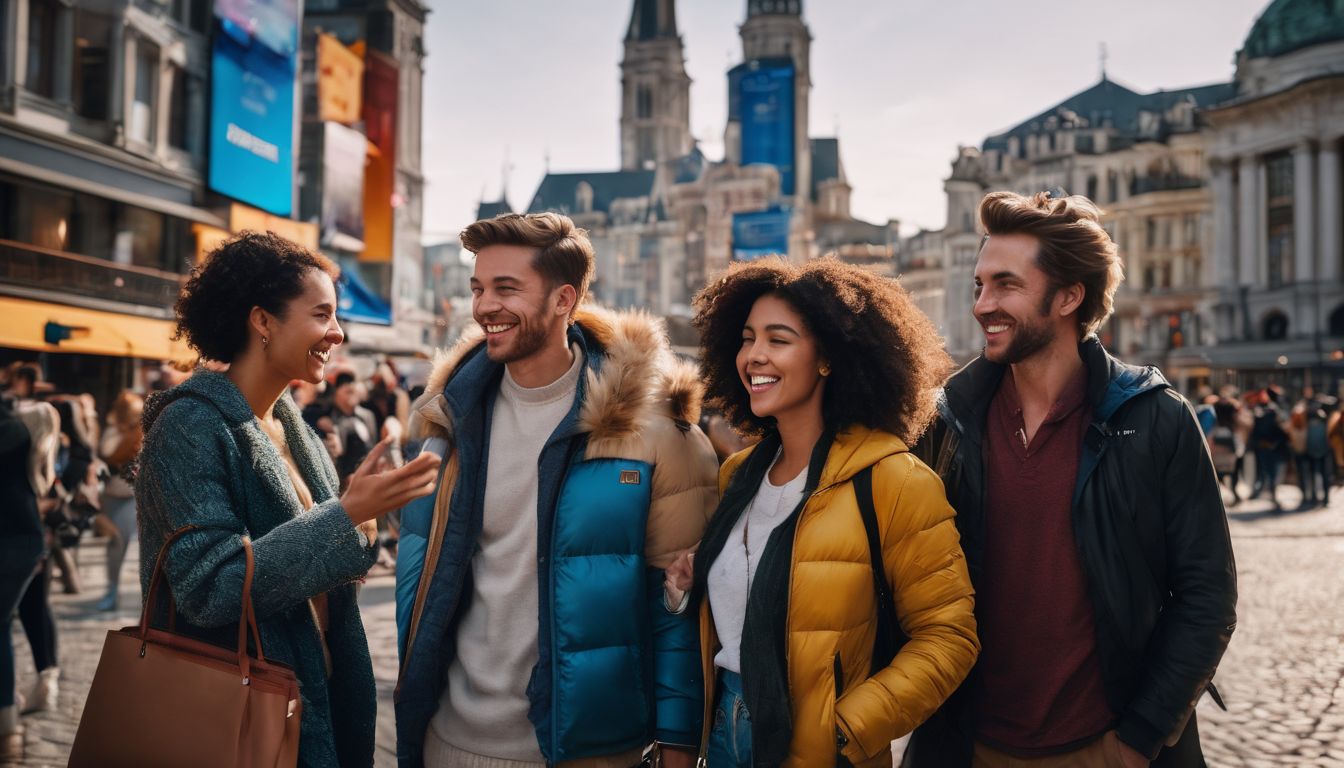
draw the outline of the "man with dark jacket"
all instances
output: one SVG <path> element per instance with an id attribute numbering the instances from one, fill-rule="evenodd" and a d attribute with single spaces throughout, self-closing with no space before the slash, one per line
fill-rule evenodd
<path id="1" fill-rule="evenodd" d="M 979 209 L 986 234 L 975 272 L 975 316 L 985 332 L 984 354 L 948 380 L 940 406 L 940 418 L 919 448 L 945 481 L 977 594 L 977 619 L 983 648 L 976 668 L 949 703 L 916 732 L 904 764 L 916 766 L 1203 766 L 1193 707 L 1210 682 L 1235 626 L 1235 571 L 1223 504 L 1201 429 L 1189 405 L 1155 369 L 1129 366 L 1108 355 L 1094 334 L 1112 311 L 1112 296 L 1123 275 L 1115 246 L 1099 222 L 1099 210 L 1085 197 L 988 195 Z"/>

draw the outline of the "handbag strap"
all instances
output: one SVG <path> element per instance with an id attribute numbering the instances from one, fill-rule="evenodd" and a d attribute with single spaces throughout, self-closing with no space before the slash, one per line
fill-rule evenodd
<path id="1" fill-rule="evenodd" d="M 872 466 L 867 466 L 853 477 L 854 491 L 864 526 L 869 549 L 870 565 L 877 605 L 878 619 L 877 645 L 881 645 L 885 638 L 891 649 L 879 649 L 874 655 L 873 672 L 887 665 L 891 658 L 881 659 L 880 655 L 887 650 L 894 653 L 906 638 L 900 627 L 895 608 L 895 604 L 883 563 L 879 529 L 875 508 L 872 483 Z"/>
<path id="2" fill-rule="evenodd" d="M 240 599 L 240 615 L 237 646 L 239 666 L 245 682 L 250 678 L 251 658 L 247 651 L 247 638 L 250 631 L 254 644 L 257 660 L 264 663 L 265 659 L 251 594 L 251 589 L 255 566 L 251 540 L 248 536 L 242 536 L 241 541 L 245 556 L 245 567 L 243 584 Z M 200 526 L 186 525 L 173 531 L 167 536 L 156 557 L 149 588 L 139 624 L 139 635 L 142 642 L 141 651 L 143 656 L 147 641 L 150 617 L 157 604 L 160 585 L 164 579 L 168 552 L 173 543 L 189 532 L 202 530 Z M 169 594 L 169 632 L 175 631 L 176 604 Z"/>

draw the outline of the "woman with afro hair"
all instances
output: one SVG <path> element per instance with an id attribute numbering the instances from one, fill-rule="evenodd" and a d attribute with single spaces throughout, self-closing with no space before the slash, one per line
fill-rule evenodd
<path id="1" fill-rule="evenodd" d="M 334 465 L 316 433 L 305 422 L 288 392 L 292 381 L 322 382 L 331 350 L 345 339 L 336 318 L 336 266 L 324 257 L 271 233 L 244 233 L 218 247 L 188 280 L 176 304 L 177 329 L 205 362 L 187 381 L 148 400 L 143 417 L 145 438 L 134 482 L 142 543 L 142 588 L 147 592 L 158 552 L 163 548 L 166 580 L 177 612 L 176 631 L 231 648 L 237 641 L 245 571 L 252 572 L 252 606 L 266 659 L 289 665 L 297 674 L 302 702 L 298 762 L 300 766 L 369 766 L 373 761 L 376 697 L 371 662 L 353 584 L 367 572 L 377 555 L 376 518 L 432 491 L 440 458 L 428 452 L 398 469 L 386 469 L 378 463 L 386 442 L 374 450 L 340 494 Z M 150 620 L 162 627 L 169 619 L 162 610 Z"/>
<path id="2" fill-rule="evenodd" d="M 774 258 L 735 265 L 695 298 L 707 397 L 741 433 L 760 435 L 760 443 L 727 459 L 720 473 L 721 501 L 695 556 L 685 556 L 668 572 L 669 601 L 690 586 L 689 602 L 700 610 L 706 713 L 702 750 L 711 768 L 757 765 L 891 765 L 890 743 L 927 719 L 964 679 L 978 654 L 973 595 L 956 528 L 938 476 L 908 451 L 934 416 L 936 392 L 951 365 L 933 325 L 896 282 L 829 258 L 798 265 Z"/>

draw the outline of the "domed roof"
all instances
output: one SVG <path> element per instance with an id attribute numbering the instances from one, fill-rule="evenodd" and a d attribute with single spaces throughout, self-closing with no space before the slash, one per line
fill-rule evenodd
<path id="1" fill-rule="evenodd" d="M 1344 40 L 1344 0 L 1274 0 L 1255 23 L 1245 41 L 1242 52 L 1247 58 L 1259 58 L 1274 57 L 1319 44 Z"/>

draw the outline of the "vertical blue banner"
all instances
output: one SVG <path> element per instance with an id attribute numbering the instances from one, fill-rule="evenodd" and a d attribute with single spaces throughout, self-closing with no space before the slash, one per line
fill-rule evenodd
<path id="1" fill-rule="evenodd" d="M 221 18 L 213 45 L 208 187 L 218 192 L 279 216 L 291 216 L 294 187 L 295 56 L 276 52 L 230 20 Z"/>
<path id="2" fill-rule="evenodd" d="M 787 207 L 778 207 L 764 211 L 740 213 L 733 214 L 732 229 L 733 260 L 746 261 L 772 255 L 787 255 L 790 224 L 792 216 L 792 209 Z"/>
<path id="3" fill-rule="evenodd" d="M 771 63 L 763 62 L 750 62 L 748 71 L 741 73 L 738 88 L 741 129 L 742 164 L 764 163 L 776 167 L 781 174 L 781 193 L 787 197 L 795 193 L 795 107 L 794 68 L 792 63 Z"/>

